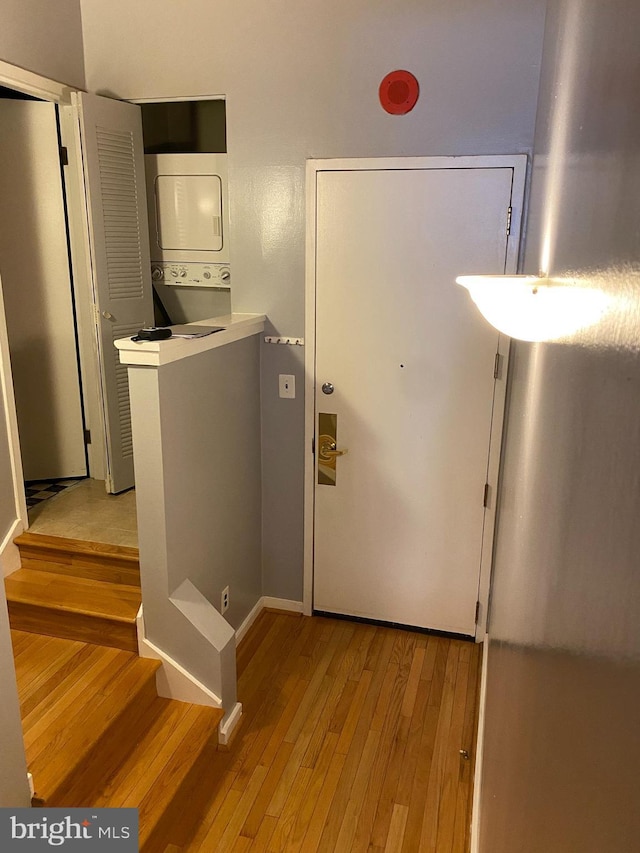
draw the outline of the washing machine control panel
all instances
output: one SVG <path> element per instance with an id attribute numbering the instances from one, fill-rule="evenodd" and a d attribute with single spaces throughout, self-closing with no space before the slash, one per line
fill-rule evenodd
<path id="1" fill-rule="evenodd" d="M 153 282 L 154 281 L 169 285 L 181 286 L 208 287 L 229 290 L 231 285 L 231 274 L 229 264 L 223 264 L 187 262 L 153 262 L 151 268 Z"/>

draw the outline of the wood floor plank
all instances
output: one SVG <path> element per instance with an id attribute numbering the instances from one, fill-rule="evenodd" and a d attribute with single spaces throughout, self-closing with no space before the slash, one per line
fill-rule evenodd
<path id="1" fill-rule="evenodd" d="M 240 831 L 262 786 L 268 771 L 265 766 L 257 765 L 254 770 L 228 823 L 215 849 L 221 853 L 233 850 L 235 844 L 240 835 Z"/>
<path id="2" fill-rule="evenodd" d="M 438 831 L 441 821 L 449 821 L 449 811 L 450 803 L 448 797 L 444 797 L 443 785 L 448 751 L 451 747 L 448 741 L 452 718 L 459 653 L 458 645 L 452 642 L 448 653 L 442 700 L 439 711 L 434 751 L 431 766 L 425 806 L 425 816 L 418 850 L 422 853 L 436 853 Z"/>
<path id="3" fill-rule="evenodd" d="M 294 744 L 281 742 L 281 746 L 274 758 L 268 765 L 262 765 L 269 769 L 260 790 L 249 812 L 241 829 L 241 833 L 250 838 L 257 838 L 265 816 L 272 817 L 277 823 L 277 817 L 265 815 L 267 808 L 282 777 L 283 772 L 289 761 Z"/>
<path id="4" fill-rule="evenodd" d="M 384 849 L 384 853 L 401 853 L 408 813 L 408 806 L 394 804 L 392 816 L 386 843 Z"/>
<path id="5" fill-rule="evenodd" d="M 337 733 L 327 733 L 318 755 L 318 759 L 313 768 L 310 777 L 304 800 L 298 807 L 295 823 L 287 840 L 286 849 L 287 853 L 304 850 L 305 837 L 316 805 L 321 796 L 324 787 L 326 783 L 332 760 L 334 756 L 338 738 Z"/>
<path id="6" fill-rule="evenodd" d="M 216 784 L 211 793 L 211 797 L 201 810 L 193 807 L 194 800 L 189 797 L 181 798 L 182 809 L 175 811 L 176 816 L 172 822 L 166 825 L 166 832 L 170 834 L 172 841 L 182 845 L 185 850 L 200 850 L 204 839 L 208 833 L 221 810 L 232 787 L 236 774 L 216 766 L 215 756 L 211 756 L 210 767 L 216 770 Z M 203 788 L 202 777 L 198 777 L 197 782 L 201 793 Z"/>
<path id="7" fill-rule="evenodd" d="M 389 775 L 389 765 L 395 750 L 404 754 L 410 723 L 410 714 L 413 710 L 417 686 L 424 656 L 424 648 L 409 642 L 404 645 L 399 666 L 388 667 L 397 672 L 384 720 L 382 728 L 378 753 L 372 768 L 365 800 L 359 816 L 357 828 L 352 844 L 352 851 L 368 851 L 370 840 L 383 786 Z"/>
<path id="8" fill-rule="evenodd" d="M 403 853 L 415 853 L 419 848 L 425 814 L 425 806 L 430 776 L 431 766 L 442 697 L 449 644 L 449 640 L 443 640 L 437 644 L 432 679 L 430 684 L 429 695 L 422 722 L 422 728 L 414 777 L 411 785 L 407 784 L 402 793 L 404 779 L 399 786 L 398 802 L 409 806 L 402 849 Z"/>
<path id="9" fill-rule="evenodd" d="M 277 825 L 278 819 L 267 815 L 263 819 L 258 832 L 254 839 L 251 839 L 251 845 L 249 849 L 254 853 L 266 853 L 272 836 Z"/>

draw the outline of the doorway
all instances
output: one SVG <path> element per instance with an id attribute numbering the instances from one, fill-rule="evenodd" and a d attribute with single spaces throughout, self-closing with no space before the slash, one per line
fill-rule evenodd
<path id="1" fill-rule="evenodd" d="M 5 284 L 9 333 L 1 331 L 12 342 L 12 360 L 18 367 L 16 382 L 9 367 L 9 348 L 3 340 L 2 365 L 17 515 L 23 528 L 29 525 L 22 487 L 22 467 L 27 479 L 90 476 L 112 493 L 128 490 L 133 484 L 132 456 L 126 367 L 121 366 L 112 340 L 137 331 L 152 314 L 151 291 L 146 215 L 135 199 L 144 197 L 144 167 L 139 109 L 124 103 L 79 93 L 60 91 L 51 98 L 12 99 L 9 108 L 20 114 L 3 123 L 8 160 L 23 165 L 22 183 L 17 182 L 2 212 L 4 221 L 23 213 L 29 226 L 18 230 L 14 243 L 30 229 L 30 249 L 21 244 L 16 251 L 10 235 L 2 247 L 2 259 L 11 258 Z M 45 461 L 49 468 L 32 471 L 28 430 L 37 432 L 32 443 L 37 452 L 50 439 L 54 451 Z M 47 428 L 47 410 L 33 411 L 44 400 L 58 406 L 62 428 Z M 42 388 L 30 397 L 36 399 L 25 418 L 20 405 L 23 386 L 31 389 L 42 379 Z M 59 451 L 73 436 L 74 468 Z M 54 186 L 55 212 L 48 209 L 47 180 Z M 74 405 L 59 403 L 59 396 L 74 394 Z M 78 286 L 73 294 L 70 279 L 71 259 Z M 56 355 L 41 363 L 39 357 L 46 348 Z M 33 428 L 39 420 L 45 424 L 44 437 Z M 61 264 L 56 267 L 51 257 L 56 246 Z M 23 259 L 37 254 L 31 269 Z M 47 122 L 45 135 L 37 121 Z M 58 353 L 64 343 L 65 359 Z"/>
<path id="2" fill-rule="evenodd" d="M 491 273 L 515 271 L 526 158 L 477 158 L 471 157 L 362 161 L 312 161 L 309 166 L 309 288 L 307 338 L 313 329 L 313 345 L 307 353 L 307 427 L 315 442 L 315 463 L 307 464 L 307 572 L 307 590 L 314 610 L 474 637 L 484 633 L 482 619 L 486 611 L 508 342 L 483 322 L 454 278 L 462 272 Z"/>

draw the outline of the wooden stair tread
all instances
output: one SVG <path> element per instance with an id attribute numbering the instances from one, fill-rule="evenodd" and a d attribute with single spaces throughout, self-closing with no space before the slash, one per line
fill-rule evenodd
<path id="1" fill-rule="evenodd" d="M 98 557 L 102 559 L 115 559 L 134 564 L 138 563 L 139 553 L 137 548 L 61 537 L 24 532 L 13 540 L 18 547 L 26 547 L 39 548 L 61 553 L 71 552 L 76 555 L 82 555 L 90 557 Z"/>
<path id="2" fill-rule="evenodd" d="M 90 616 L 104 617 L 114 621 L 134 624 L 141 600 L 140 590 L 136 587 L 56 574 L 52 572 L 21 568 L 4 579 L 8 601 Z"/>
<path id="3" fill-rule="evenodd" d="M 139 808 L 141 849 L 162 830 L 161 821 L 175 798 L 198 784 L 210 761 L 211 751 L 216 749 L 218 726 L 223 716 L 222 710 L 158 698 L 155 689 L 155 674 L 161 663 L 122 651 L 55 638 L 42 637 L 13 630 L 12 641 L 20 651 L 15 661 L 28 765 L 34 779 L 36 794 L 46 806 L 87 807 L 133 806 Z"/>
<path id="4" fill-rule="evenodd" d="M 138 550 L 134 548 L 38 534 L 23 533 L 14 540 L 20 551 L 22 567 L 94 580 L 140 587 Z"/>

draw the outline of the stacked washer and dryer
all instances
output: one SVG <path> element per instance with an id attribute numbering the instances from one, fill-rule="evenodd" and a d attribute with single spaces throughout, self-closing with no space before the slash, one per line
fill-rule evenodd
<path id="1" fill-rule="evenodd" d="M 185 154 L 145 154 L 152 269 L 152 280 L 166 285 L 207 287 L 229 291 L 231 284 L 228 238 L 229 229 L 227 183 L 227 155 L 218 153 L 189 153 Z"/>

